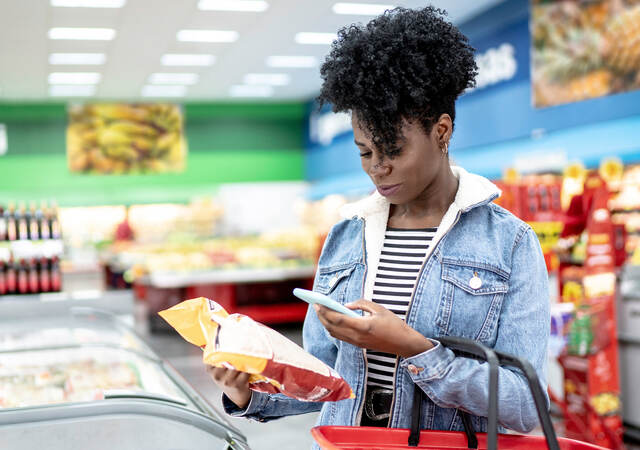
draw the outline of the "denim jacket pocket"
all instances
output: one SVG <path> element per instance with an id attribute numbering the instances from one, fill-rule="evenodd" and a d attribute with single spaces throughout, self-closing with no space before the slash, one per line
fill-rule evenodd
<path id="1" fill-rule="evenodd" d="M 442 283 L 440 302 L 436 318 L 436 322 L 439 334 L 445 336 L 449 335 L 469 338 L 490 344 L 495 331 L 504 296 L 508 290 L 508 280 L 505 275 L 479 264 L 443 262 L 441 275 Z"/>
<path id="2" fill-rule="evenodd" d="M 356 266 L 356 263 L 353 264 L 319 268 L 317 277 L 315 281 L 314 290 L 323 294 L 328 295 L 337 301 L 344 303 L 350 275 L 354 270 Z"/>

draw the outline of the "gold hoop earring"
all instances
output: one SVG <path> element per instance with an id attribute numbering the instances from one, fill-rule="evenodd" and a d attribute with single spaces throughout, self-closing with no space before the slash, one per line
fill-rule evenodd
<path id="1" fill-rule="evenodd" d="M 446 142 L 441 150 L 444 155 L 446 155 L 448 152 L 448 142 L 447 144 Z"/>

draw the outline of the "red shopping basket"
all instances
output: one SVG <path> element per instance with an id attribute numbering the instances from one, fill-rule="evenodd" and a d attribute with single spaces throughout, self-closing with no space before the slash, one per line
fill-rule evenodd
<path id="1" fill-rule="evenodd" d="M 312 429 L 310 433 L 323 450 L 366 450 L 399 449 L 469 449 L 465 432 L 443 431 L 421 431 L 419 443 L 416 447 L 408 447 L 407 443 L 410 433 L 410 429 L 391 429 L 387 428 L 363 427 L 335 426 L 320 426 Z M 498 435 L 497 445 L 498 449 L 547 449 L 546 437 L 542 436 L 508 435 Z M 602 450 L 602 448 L 591 444 L 564 438 L 558 438 L 560 450 Z M 478 449 L 488 449 L 486 433 L 477 433 Z"/>
<path id="2" fill-rule="evenodd" d="M 439 339 L 441 344 L 455 351 L 461 356 L 471 357 L 487 361 L 489 365 L 489 390 L 488 433 L 475 433 L 469 415 L 465 412 L 459 409 L 465 432 L 420 430 L 420 409 L 423 391 L 416 387 L 414 393 L 411 429 L 395 429 L 371 427 L 325 426 L 316 427 L 311 430 L 312 436 L 322 449 L 327 450 L 430 449 L 465 449 L 472 448 L 492 450 L 499 449 L 529 449 L 572 450 L 587 449 L 600 450 L 604 448 L 595 445 L 564 438 L 557 439 L 547 408 L 544 395 L 535 371 L 528 361 L 493 350 L 477 342 L 468 339 L 449 337 Z M 545 436 L 514 435 L 498 434 L 497 429 L 498 401 L 498 369 L 500 365 L 517 367 L 521 370 L 528 382 Z"/>

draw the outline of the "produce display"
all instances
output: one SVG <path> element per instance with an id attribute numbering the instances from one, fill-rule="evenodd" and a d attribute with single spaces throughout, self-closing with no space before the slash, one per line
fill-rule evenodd
<path id="1" fill-rule="evenodd" d="M 553 1 L 533 0 L 531 25 L 533 64 L 532 76 L 534 103 L 536 107 L 542 107 L 578 101 L 636 89 L 640 87 L 640 4 L 634 0 L 607 0 Z"/>
<path id="2" fill-rule="evenodd" d="M 103 253 L 103 260 L 110 265 L 127 271 L 127 277 L 132 280 L 154 272 L 187 272 L 230 269 L 289 268 L 313 265 L 318 254 L 319 240 L 315 231 L 307 228 L 301 228 L 293 230 L 267 233 L 256 236 L 218 238 L 195 240 L 190 238 L 154 244 L 126 243 L 115 243 Z"/>
<path id="3" fill-rule="evenodd" d="M 178 396 L 170 386 L 148 362 L 128 352 L 116 349 L 97 347 L 52 350 L 37 350 L 26 352 L 4 353 L 0 363 L 0 408 L 8 408 L 57 403 L 99 400 L 103 398 L 107 390 L 126 390 L 132 392 L 154 392 L 164 395 Z"/>
<path id="4" fill-rule="evenodd" d="M 71 107 L 69 111 L 70 123 L 67 132 L 67 152 L 69 169 L 73 172 L 86 172 L 102 174 L 177 172 L 184 169 L 186 154 L 186 143 L 183 133 L 183 123 L 181 111 L 177 105 L 163 104 L 90 104 Z"/>

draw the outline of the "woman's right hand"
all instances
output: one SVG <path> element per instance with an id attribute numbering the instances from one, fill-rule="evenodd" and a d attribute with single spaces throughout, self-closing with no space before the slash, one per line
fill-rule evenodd
<path id="1" fill-rule="evenodd" d="M 206 370 L 216 384 L 227 396 L 234 403 L 241 409 L 245 409 L 248 405 L 252 395 L 248 384 L 249 374 L 247 373 L 221 367 L 207 366 Z"/>

